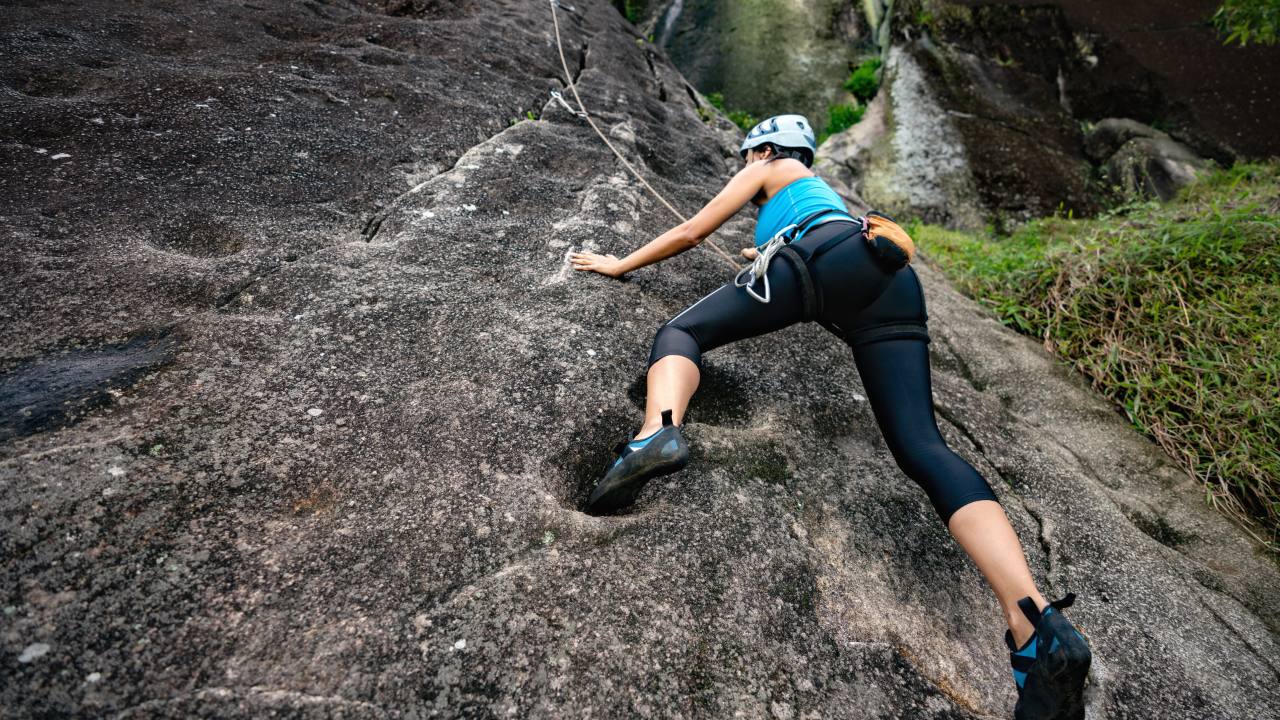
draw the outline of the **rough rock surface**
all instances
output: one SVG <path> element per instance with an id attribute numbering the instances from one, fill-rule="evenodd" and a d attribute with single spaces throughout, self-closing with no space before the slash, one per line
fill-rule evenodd
<path id="1" fill-rule="evenodd" d="M 663 6 L 654 23 L 654 37 L 694 86 L 705 92 L 722 92 L 726 107 L 748 111 L 762 118 L 789 113 L 805 114 L 821 133 L 828 123 L 828 106 L 853 99 L 841 86 L 849 74 L 849 63 L 857 56 L 858 16 L 845 0 L 675 0 Z"/>
<path id="2" fill-rule="evenodd" d="M 871 206 L 897 217 L 909 216 L 952 227 L 975 228 L 983 224 L 987 209 L 982 204 L 963 138 L 954 125 L 952 116 L 938 103 L 919 62 L 911 53 L 895 46 L 889 52 L 885 72 L 887 89 L 869 107 L 863 121 L 838 137 L 832 151 L 822 150 L 822 165 L 833 164 L 854 176 L 859 193 Z"/>
<path id="3" fill-rule="evenodd" d="M 1228 166 L 1237 157 L 1266 158 L 1280 154 L 1280 133 L 1275 132 L 1275 118 L 1280 115 L 1280 45 L 1227 43 L 1206 20 L 1223 5 L 1221 0 L 1058 0 L 1054 3 L 1071 27 L 1081 64 L 1067 72 L 1065 90 L 1077 118 L 1094 121 L 1109 117 L 1131 117 L 1145 123 L 1159 122 L 1179 141 L 1191 147 L 1198 154 Z M 1044 0 L 1003 0 L 1000 5 L 1036 10 Z M 991 6 L 990 0 L 953 0 L 971 6 Z"/>
<path id="4" fill-rule="evenodd" d="M 865 175 L 877 143 L 887 135 L 887 124 L 888 96 L 883 89 L 867 104 L 861 121 L 847 130 L 833 135 L 818 147 L 815 157 L 814 167 L 823 170 L 849 183 L 855 183 Z"/>
<path id="5" fill-rule="evenodd" d="M 1145 197 L 1167 202 L 1177 195 L 1178 190 L 1195 182 L 1197 172 L 1206 168 L 1208 163 L 1194 153 L 1186 146 L 1166 137 L 1139 137 L 1128 141 L 1108 159 L 1106 166 L 1108 170 L 1107 180 L 1113 185 L 1120 188 L 1123 194 L 1130 197 Z"/>
<path id="6" fill-rule="evenodd" d="M 1130 140 L 1136 138 L 1168 138 L 1167 134 L 1131 119 L 1117 118 L 1107 118 L 1097 123 L 1084 134 L 1084 148 L 1086 156 L 1095 162 L 1104 162 Z"/>
<path id="7" fill-rule="evenodd" d="M 622 281 L 573 274 L 564 260 L 571 247 L 624 253 L 671 223 L 584 123 L 547 98 L 560 83 L 548 6 L 534 2 L 153 2 L 33 3 L 0 7 L 3 268 L 10 291 L 0 298 L 4 383 L 45 401 L 96 397 L 0 443 L 0 717 L 607 717 L 940 718 L 1009 717 L 1013 699 L 996 603 L 917 489 L 895 467 L 875 427 L 846 348 L 809 325 L 714 352 L 688 418 L 694 464 L 645 490 L 635 508 L 617 517 L 589 518 L 579 510 L 614 441 L 637 421 L 648 342 L 659 323 L 727 279 L 727 263 L 703 247 Z M 1003 328 L 922 266 L 931 308 L 937 406 L 946 438 L 987 475 L 1004 501 L 1043 588 L 1083 596 L 1072 616 L 1098 652 L 1090 695 L 1092 717 L 1276 718 L 1280 574 L 1239 531 L 1203 507 L 1196 485 L 1035 344 Z M 736 147 L 726 123 L 703 124 L 700 103 L 668 61 L 600 0 L 578 0 L 560 15 L 569 62 L 589 108 L 617 146 L 685 213 L 697 209 L 724 183 Z M 749 244 L 751 218 L 741 216 L 717 235 L 730 248 Z"/>

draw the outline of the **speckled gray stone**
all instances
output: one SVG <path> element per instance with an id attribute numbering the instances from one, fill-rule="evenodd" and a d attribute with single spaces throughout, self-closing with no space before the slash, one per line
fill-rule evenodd
<path id="1" fill-rule="evenodd" d="M 647 486 L 635 507 L 613 518 L 579 512 L 615 441 L 638 421 L 649 340 L 660 323 L 728 279 L 728 264 L 704 247 L 620 281 L 574 274 L 565 261 L 571 248 L 626 253 L 672 223 L 584 123 L 548 99 L 559 66 L 547 6 L 537 2 L 157 2 L 2 8 L 3 263 L 10 291 L 0 297 L 4 369 L 162 332 L 182 341 L 166 365 L 146 369 L 60 429 L 17 435 L 0 444 L 0 717 L 225 718 L 947 718 L 1010 717 L 1014 698 L 995 599 L 880 439 L 847 349 L 812 325 L 711 352 L 686 425 L 694 459 L 688 470 Z M 935 400 L 946 438 L 994 483 L 1045 590 L 1081 594 L 1070 616 L 1096 647 L 1089 717 L 1275 718 L 1280 576 L 1244 534 L 1204 507 L 1198 487 L 1034 342 L 1004 329 L 922 264 L 932 318 Z M 722 118 L 703 124 L 698 94 L 604 2 L 576 0 L 560 22 L 585 102 L 617 147 L 686 214 L 716 194 L 736 161 L 735 131 Z M 749 210 L 713 236 L 731 250 L 750 244 Z"/>

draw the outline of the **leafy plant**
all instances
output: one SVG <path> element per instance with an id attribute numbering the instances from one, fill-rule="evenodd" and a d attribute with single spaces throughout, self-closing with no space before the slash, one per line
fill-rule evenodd
<path id="1" fill-rule="evenodd" d="M 760 122 L 758 118 L 747 111 L 739 110 L 725 110 L 722 93 L 716 92 L 705 95 L 706 99 L 718 110 L 726 115 L 728 119 L 740 127 L 744 133 L 749 131 Z M 709 116 L 700 111 L 705 123 L 709 121 Z"/>
<path id="2" fill-rule="evenodd" d="M 1239 40 L 1241 46 L 1245 46 L 1251 40 L 1255 42 L 1270 45 L 1276 43 L 1278 28 L 1280 24 L 1280 0 L 1226 0 L 1210 19 L 1221 35 L 1228 35 L 1223 44 L 1228 44 L 1235 40 Z"/>
<path id="3" fill-rule="evenodd" d="M 1280 163 L 1243 165 L 1202 175 L 1200 182 L 1172 204 L 1137 203 L 1095 220 L 1047 219 L 1030 223 L 1004 239 L 980 238 L 918 225 L 912 233 L 966 293 L 993 309 L 1003 322 L 1040 339 L 1048 349 L 1071 362 L 1188 472 L 1204 484 L 1207 501 L 1248 526 L 1252 520 L 1262 527 L 1256 534 L 1275 552 L 1280 549 L 1280 331 L 1273 316 L 1280 297 Z"/>
<path id="4" fill-rule="evenodd" d="M 739 110 L 734 110 L 726 113 L 727 117 L 745 132 L 749 132 L 752 128 L 760 122 L 758 118 L 747 111 Z"/>
<path id="5" fill-rule="evenodd" d="M 876 72 L 881 66 L 881 59 L 873 58 L 863 62 L 852 71 L 850 77 L 844 84 L 844 88 L 854 95 L 859 101 L 866 102 L 873 98 L 879 89 L 879 83 L 875 76 Z"/>
<path id="6" fill-rule="evenodd" d="M 643 21 L 648 5 L 647 0 L 622 0 L 622 4 L 624 9 L 624 14 L 627 20 L 634 25 L 637 25 Z"/>
<path id="7" fill-rule="evenodd" d="M 837 104 L 828 106 L 828 120 L 826 131 L 818 139 L 819 145 L 829 137 L 851 127 L 861 120 L 865 112 L 865 107 L 861 107 L 854 104 Z"/>

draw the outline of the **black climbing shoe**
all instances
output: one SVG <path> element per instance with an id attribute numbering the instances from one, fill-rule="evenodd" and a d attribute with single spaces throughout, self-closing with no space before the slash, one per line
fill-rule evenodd
<path id="1" fill-rule="evenodd" d="M 1011 652 L 1010 657 L 1019 695 L 1014 715 L 1016 720 L 1081 720 L 1085 717 L 1083 691 L 1091 663 L 1091 650 L 1082 636 L 1058 611 L 1073 604 L 1076 595 L 1069 593 L 1063 599 L 1052 602 L 1041 614 L 1028 596 L 1017 603 L 1036 631 L 1022 648 L 1016 647 L 1011 632 L 1006 631 L 1005 640 Z"/>
<path id="2" fill-rule="evenodd" d="M 655 434 L 640 441 L 619 442 L 613 450 L 621 456 L 609 469 L 588 501 L 587 512 L 597 515 L 614 511 L 631 505 L 644 484 L 651 479 L 673 473 L 685 467 L 690 460 L 690 453 L 678 427 L 672 423 L 672 410 L 665 410 L 662 414 L 663 427 Z"/>

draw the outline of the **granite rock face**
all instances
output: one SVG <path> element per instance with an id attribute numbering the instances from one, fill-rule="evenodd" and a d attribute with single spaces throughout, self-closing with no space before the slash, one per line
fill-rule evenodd
<path id="1" fill-rule="evenodd" d="M 849 63 L 858 56 L 857 40 L 866 33 L 865 22 L 846 0 L 671 0 L 661 4 L 651 2 L 653 40 L 663 48 L 694 86 L 706 92 L 722 92 L 725 107 L 748 111 L 762 119 L 776 115 L 794 113 L 806 115 L 820 133 L 828 124 L 828 106 L 852 100 L 841 84 L 848 78 Z"/>
<path id="2" fill-rule="evenodd" d="M 916 487 L 897 470 L 876 428 L 847 349 L 811 325 L 712 352 L 686 423 L 695 458 L 688 470 L 647 487 L 633 509 L 610 518 L 580 512 L 612 444 L 638 422 L 648 345 L 658 325 L 730 277 L 727 262 L 704 246 L 622 281 L 574 274 L 565 261 L 571 248 L 626 253 L 672 223 L 586 124 L 548 96 L 563 85 L 548 5 L 532 2 L 155 2 L 31 3 L 0 8 L 2 266 L 9 291 L 0 297 L 4 407 L 50 409 L 39 424 L 17 423 L 0 448 L 0 717 L 576 717 L 1009 718 L 1014 698 L 995 601 Z M 1197 486 L 1033 342 L 1007 331 L 922 265 L 930 307 L 936 405 L 945 437 L 992 481 L 1022 539 L 1034 573 L 1049 594 L 1080 593 L 1071 616 L 1097 650 L 1089 710 L 1094 717 L 1275 718 L 1280 662 L 1280 572 L 1242 533 L 1203 506 Z M 684 214 L 698 210 L 737 167 L 735 133 L 606 2 L 577 0 L 559 15 L 567 60 L 589 110 L 613 143 Z M 712 237 L 729 250 L 751 244 L 749 210 Z"/>

